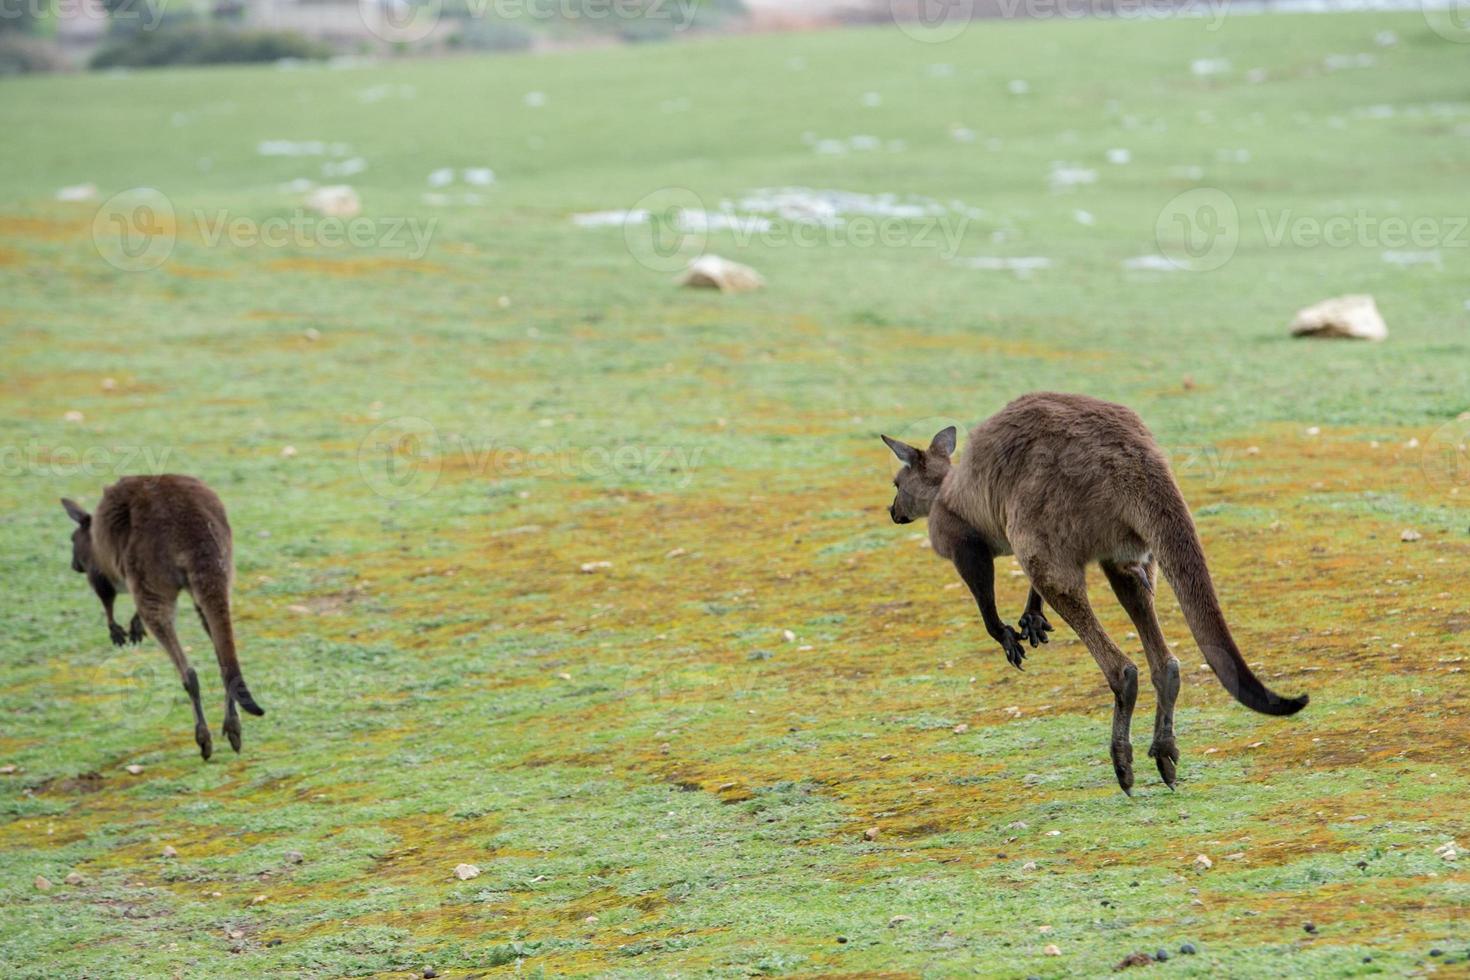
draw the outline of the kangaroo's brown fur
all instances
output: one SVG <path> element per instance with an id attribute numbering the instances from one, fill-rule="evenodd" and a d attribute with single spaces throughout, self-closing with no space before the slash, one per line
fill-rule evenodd
<path id="1" fill-rule="evenodd" d="M 930 540 L 937 554 L 952 561 L 973 594 L 988 632 L 1018 669 L 1024 659 L 1023 639 L 1035 648 L 1052 628 L 1042 613 L 1043 599 L 1076 631 L 1100 666 L 1115 696 L 1111 753 L 1119 785 L 1130 794 L 1133 778 L 1129 731 L 1137 690 L 1137 668 L 1104 632 L 1087 601 L 1084 566 L 1096 560 L 1138 632 L 1158 696 L 1152 755 L 1166 784 L 1174 787 L 1179 756 L 1173 730 L 1173 709 L 1179 686 L 1179 665 L 1162 636 L 1152 603 L 1158 565 L 1174 590 L 1195 640 L 1223 686 L 1245 706 L 1270 715 L 1292 715 L 1308 703 L 1307 695 L 1286 699 L 1265 688 L 1245 663 L 1224 619 L 1193 521 L 1166 458 L 1139 417 L 1123 406 L 1080 395 L 1035 392 L 1019 398 L 973 430 L 961 459 L 952 462 L 956 433 L 953 426 L 939 433 L 925 451 L 882 437 L 904 464 L 894 482 L 898 492 L 889 512 L 897 524 L 928 516 Z M 1002 622 L 994 601 L 994 558 L 1014 553 L 1033 586 L 1018 630 Z"/>
<path id="2" fill-rule="evenodd" d="M 230 593 L 233 575 L 231 530 L 220 498 L 202 482 L 186 475 L 127 476 L 105 489 L 94 516 L 67 498 L 61 503 L 78 526 L 73 534 L 73 569 L 86 574 L 104 609 L 111 638 L 116 645 L 141 642 L 146 628 L 169 654 L 190 697 L 195 718 L 195 737 L 204 760 L 213 752 L 210 733 L 202 711 L 198 678 L 183 650 L 174 628 L 177 596 L 182 589 L 190 592 L 201 621 L 213 643 L 227 695 L 223 731 L 238 753 L 242 735 L 236 705 L 255 715 L 264 714 L 245 685 L 236 654 L 230 611 Z M 127 632 L 115 620 L 112 606 L 119 590 L 132 593 L 136 610 Z"/>

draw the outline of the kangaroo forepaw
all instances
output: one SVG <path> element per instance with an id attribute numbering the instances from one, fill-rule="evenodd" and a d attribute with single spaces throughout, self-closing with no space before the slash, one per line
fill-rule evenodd
<path id="1" fill-rule="evenodd" d="M 1023 662 L 1026 656 L 1024 648 L 1021 644 L 1019 634 L 1009 626 L 1003 626 L 1000 642 L 1009 663 L 1019 669 L 1023 669 Z"/>
<path id="2" fill-rule="evenodd" d="M 128 641 L 128 635 L 121 625 L 115 622 L 109 622 L 108 626 L 110 638 L 114 645 L 120 647 L 126 645 Z"/>
<path id="3" fill-rule="evenodd" d="M 1171 789 L 1175 789 L 1177 767 L 1180 757 L 1179 751 L 1173 737 L 1164 739 L 1156 738 L 1149 750 L 1149 756 L 1155 759 L 1161 778 Z"/>
<path id="4" fill-rule="evenodd" d="M 1133 766 L 1133 755 L 1131 745 L 1127 741 L 1116 741 L 1111 742 L 1111 754 L 1116 776 L 1120 786 L 1126 794 L 1131 796 L 1131 790 L 1134 783 Z"/>
<path id="5" fill-rule="evenodd" d="M 146 637 L 146 631 L 143 622 L 139 616 L 135 614 L 130 623 L 128 635 L 129 641 L 134 644 L 141 644 Z"/>
<path id="6" fill-rule="evenodd" d="M 226 718 L 223 723 L 222 730 L 234 751 L 239 754 L 241 747 L 241 728 L 238 716 Z"/>
<path id="7" fill-rule="evenodd" d="M 1022 615 L 1018 623 L 1021 637 L 1029 642 L 1033 648 L 1048 642 L 1049 638 L 1046 634 L 1054 629 L 1041 612 L 1027 612 Z"/>
<path id="8" fill-rule="evenodd" d="M 207 726 L 202 722 L 196 725 L 195 738 L 200 750 L 203 760 L 208 761 L 212 754 L 212 740 L 210 732 Z"/>

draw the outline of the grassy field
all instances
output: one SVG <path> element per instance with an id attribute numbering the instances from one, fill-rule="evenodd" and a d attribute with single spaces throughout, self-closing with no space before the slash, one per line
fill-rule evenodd
<path id="1" fill-rule="evenodd" d="M 205 71 L 4 81 L 0 167 L 0 445 L 0 561 L 10 605 L 0 647 L 0 965 L 9 977 L 613 974 L 1099 975 L 1133 952 L 1173 954 L 1149 969 L 1191 976 L 1334 976 L 1466 970 L 1470 874 L 1435 849 L 1470 835 L 1467 469 L 1453 454 L 1470 401 L 1465 185 L 1470 176 L 1470 53 L 1408 14 L 979 25 L 943 44 L 880 30 L 700 41 L 654 48 L 330 69 Z M 1135 406 L 1173 455 L 1240 645 L 1276 690 L 1313 696 L 1296 719 L 1268 720 L 1232 703 L 1203 665 L 1166 590 L 1160 614 L 1184 664 L 1179 792 L 1169 792 L 1144 756 L 1154 695 L 1145 684 L 1135 725 L 1139 787 L 1124 798 L 1107 763 L 1108 690 L 1091 658 L 1065 627 L 1017 673 L 983 632 L 971 601 L 915 528 L 889 525 L 891 461 L 878 432 L 925 439 L 949 420 L 972 425 L 1021 392 L 1080 390 Z M 154 470 L 198 474 L 222 494 L 236 530 L 236 626 L 246 678 L 268 716 L 245 719 L 244 752 L 198 759 L 185 695 L 156 644 L 114 650 L 84 580 L 71 572 L 63 494 L 90 504 L 117 474 Z M 572 214 L 699 198 L 708 208 L 786 186 L 923 197 L 935 212 L 861 241 L 859 219 L 800 241 L 793 226 L 709 233 L 708 248 L 761 269 L 769 288 L 741 296 L 678 289 L 643 226 L 579 227 Z M 1381 345 L 1290 340 L 1285 327 L 1297 307 L 1348 291 L 1375 294 L 1393 334 Z M 58 187 L 92 181 L 103 198 L 140 185 L 158 189 L 145 219 L 173 248 L 119 254 L 111 208 L 52 200 Z M 301 221 L 300 178 L 358 188 L 368 237 L 334 247 L 331 226 Z M 221 693 L 206 640 L 186 605 L 179 617 L 218 733 Z M 1168 264 L 1190 222 L 1221 246 L 1186 270 Z M 1098 614 L 1141 665 L 1124 615 L 1095 575 Z M 1026 581 L 1000 566 L 1002 612 L 1019 616 Z M 262 141 L 324 141 L 321 155 L 262 155 Z M 1178 219 L 1176 196 L 1203 187 L 1223 192 Z M 1352 219 L 1345 240 L 1312 239 L 1334 215 Z M 254 242 L 252 232 L 295 220 L 288 242 Z M 1051 260 L 1029 272 L 979 267 L 1018 257 Z"/>

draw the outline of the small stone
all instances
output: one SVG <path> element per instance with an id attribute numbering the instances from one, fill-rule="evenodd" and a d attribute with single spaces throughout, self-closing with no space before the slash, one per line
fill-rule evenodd
<path id="1" fill-rule="evenodd" d="M 40 891 L 48 891 L 53 887 L 51 882 L 43 876 L 37 875 L 34 880 L 34 887 Z"/>
<path id="2" fill-rule="evenodd" d="M 952 730 L 955 734 L 963 734 L 969 730 L 968 724 L 961 723 L 954 726 Z"/>
<path id="3" fill-rule="evenodd" d="M 1317 932 L 1317 928 L 1315 924 L 1309 921 L 1303 924 L 1303 928 L 1306 933 L 1315 935 Z"/>
<path id="4" fill-rule="evenodd" d="M 839 944 L 846 944 L 848 941 L 847 937 L 843 936 L 838 936 L 835 941 Z"/>
<path id="5" fill-rule="evenodd" d="M 455 876 L 460 880 L 469 880 L 479 876 L 481 872 L 477 866 L 467 863 L 460 863 L 454 869 Z"/>
<path id="6" fill-rule="evenodd" d="M 880 828 L 875 826 L 866 829 L 863 833 L 864 838 L 869 841 L 874 841 L 880 836 Z"/>
<path id="7" fill-rule="evenodd" d="M 177 850 L 171 845 L 166 845 L 161 852 L 161 856 L 167 859 L 176 858 L 178 854 Z"/>
<path id="8" fill-rule="evenodd" d="M 321 337 L 320 331 L 315 328 L 307 328 L 304 332 L 304 338 L 310 342 L 317 342 Z"/>
<path id="9" fill-rule="evenodd" d="M 1154 955 L 1154 959 L 1159 962 L 1164 962 L 1170 959 L 1170 953 L 1165 949 L 1159 948 Z"/>
<path id="10" fill-rule="evenodd" d="M 285 853 L 284 858 L 287 863 L 294 864 L 300 864 L 304 862 L 304 856 L 301 852 L 292 850 Z"/>
<path id="11" fill-rule="evenodd" d="M 1428 955 L 1431 957 L 1440 957 L 1444 955 L 1443 950 L 1436 948 L 1430 950 Z"/>
<path id="12" fill-rule="evenodd" d="M 893 928 L 911 920 L 910 916 L 900 914 L 892 916 L 888 923 L 889 928 Z"/>
<path id="13" fill-rule="evenodd" d="M 243 930 L 234 929 L 227 932 L 227 937 L 232 940 L 238 940 L 243 939 L 245 934 Z"/>
<path id="14" fill-rule="evenodd" d="M 1399 539 L 1403 542 L 1415 542 L 1422 539 L 1422 534 L 1415 529 L 1409 528 L 1402 531 Z"/>
<path id="15" fill-rule="evenodd" d="M 680 286 L 699 288 L 712 288 L 728 293 L 756 290 L 764 286 L 764 279 L 751 267 L 714 255 L 702 255 L 691 262 L 677 281 Z"/>
<path id="16" fill-rule="evenodd" d="M 79 872 L 73 871 L 66 875 L 64 879 L 65 884 L 74 886 L 82 884 L 84 880 L 83 876 Z"/>
<path id="17" fill-rule="evenodd" d="M 285 445 L 279 454 L 284 458 L 291 458 L 296 456 L 298 452 L 294 446 L 290 445 Z"/>
<path id="18" fill-rule="evenodd" d="M 62 420 L 73 423 L 79 423 L 85 420 L 82 412 L 75 410 L 65 412 Z"/>
<path id="19" fill-rule="evenodd" d="M 262 895 L 257 895 L 252 898 L 249 904 L 253 906 L 259 905 L 264 903 L 268 900 L 266 895 L 260 894 Z"/>
<path id="20" fill-rule="evenodd" d="M 1213 867 L 1213 861 L 1207 856 L 1203 854 L 1199 854 L 1194 860 L 1193 865 L 1196 870 L 1203 871 L 1208 870 Z"/>
<path id="21" fill-rule="evenodd" d="M 1187 943 L 1182 944 L 1179 951 L 1182 955 L 1195 955 L 1197 951 L 1195 946 L 1191 943 L 1185 942 Z"/>
<path id="22" fill-rule="evenodd" d="M 436 970 L 431 967 L 425 967 L 422 971 L 422 977 L 426 980 L 433 980 L 439 976 Z"/>
<path id="23" fill-rule="evenodd" d="M 125 767 L 125 771 L 132 775 L 141 775 L 144 771 L 144 767 L 137 764 L 130 764 Z"/>
<path id="24" fill-rule="evenodd" d="M 580 567 L 581 572 L 589 574 L 612 567 L 612 562 L 604 560 L 602 561 L 595 561 L 583 563 Z"/>
<path id="25" fill-rule="evenodd" d="M 593 913 L 583 918 L 582 921 L 587 924 L 594 924 L 599 921 L 599 917 Z"/>
<path id="26" fill-rule="evenodd" d="M 787 642 L 795 642 L 797 638 L 796 634 L 791 629 L 782 629 L 782 638 Z"/>
<path id="27" fill-rule="evenodd" d="M 0 767 L 0 774 L 9 775 L 17 772 L 17 767 L 12 764 L 7 764 Z"/>
<path id="28" fill-rule="evenodd" d="M 266 946 L 271 947 L 276 947 L 282 944 L 282 940 L 278 938 L 274 938 L 267 941 Z"/>
<path id="29" fill-rule="evenodd" d="M 1034 872 L 1038 870 L 1038 867 L 1035 861 L 1029 861 L 1022 865 L 1021 871 L 1026 872 Z"/>
<path id="30" fill-rule="evenodd" d="M 1061 956 L 1062 952 L 1058 946 L 1054 944 L 1048 944 L 1043 951 L 1046 956 Z"/>

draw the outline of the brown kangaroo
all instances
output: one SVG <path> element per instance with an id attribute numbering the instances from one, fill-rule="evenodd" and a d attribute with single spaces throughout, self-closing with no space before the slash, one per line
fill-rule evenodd
<path id="1" fill-rule="evenodd" d="M 169 654 L 190 697 L 195 719 L 195 738 L 205 761 L 212 755 L 211 735 L 202 711 L 198 678 L 185 655 L 174 628 L 177 593 L 189 590 L 205 630 L 213 643 L 227 695 L 223 731 L 236 753 L 241 749 L 241 730 L 236 704 L 255 716 L 263 715 L 243 680 L 236 653 L 230 613 L 230 592 L 233 575 L 231 531 L 220 498 L 201 481 L 185 475 L 126 476 L 105 489 L 94 516 L 68 498 L 60 502 L 79 527 L 73 532 L 73 570 L 84 573 L 102 603 L 113 644 L 141 643 L 146 628 Z M 114 618 L 113 605 L 119 589 L 132 593 L 136 611 L 126 632 Z"/>
<path id="2" fill-rule="evenodd" d="M 1137 414 L 1122 406 L 1077 394 L 1033 393 L 1017 399 L 973 430 L 960 461 L 952 463 L 957 434 L 954 426 L 937 433 L 927 451 L 881 437 L 904 464 L 894 482 L 898 491 L 889 513 L 901 525 L 927 515 L 933 550 L 952 561 L 974 596 L 987 631 L 1018 669 L 1025 657 L 1022 639 L 1037 647 L 1052 629 L 1043 614 L 1043 601 L 1053 607 L 1082 640 L 1103 671 L 1115 698 L 1111 752 L 1118 783 L 1130 796 L 1133 780 L 1130 726 L 1137 693 L 1137 669 L 1102 629 L 1088 602 L 1083 568 L 1096 560 L 1140 636 L 1158 698 L 1150 752 L 1165 783 L 1174 788 L 1179 754 L 1173 731 L 1173 711 L 1180 684 L 1179 663 L 1166 644 L 1152 605 L 1158 563 L 1174 590 L 1198 646 L 1224 688 L 1246 707 L 1270 715 L 1292 715 L 1308 704 L 1308 697 L 1284 698 L 1265 688 L 1245 663 L 1225 621 L 1190 513 L 1163 453 Z M 1001 621 L 994 598 L 994 557 L 1014 553 L 1032 585 L 1018 631 Z"/>

